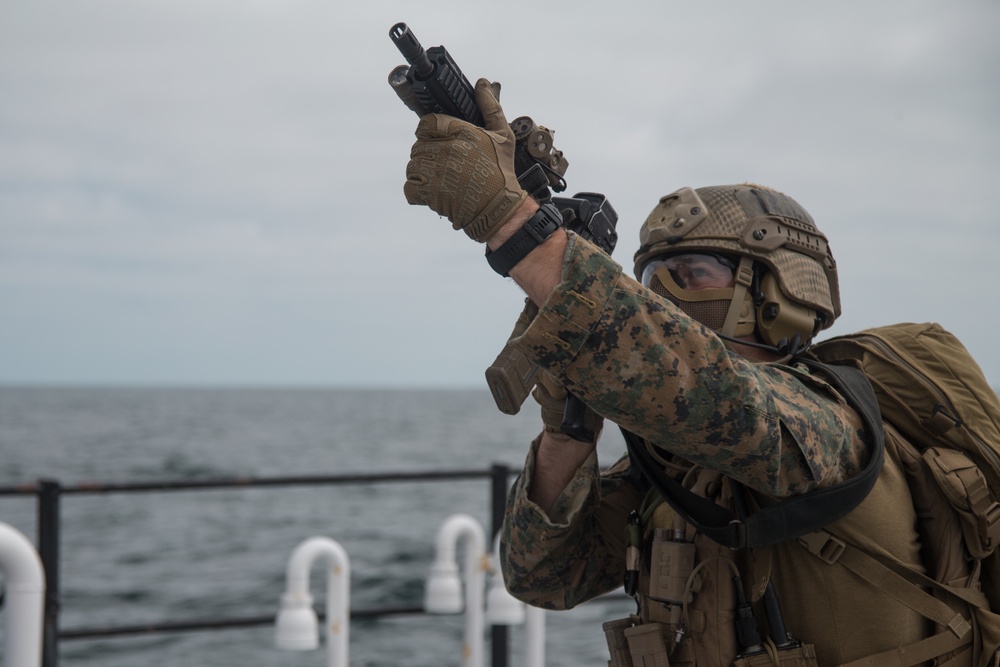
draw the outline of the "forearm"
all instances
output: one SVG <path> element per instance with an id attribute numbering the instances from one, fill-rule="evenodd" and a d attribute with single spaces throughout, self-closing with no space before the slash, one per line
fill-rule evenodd
<path id="1" fill-rule="evenodd" d="M 625 551 L 623 526 L 627 515 L 641 500 L 634 488 L 624 483 L 623 470 L 615 475 L 599 475 L 595 458 L 588 455 L 574 471 L 570 480 L 547 512 L 530 499 L 529 492 L 540 472 L 541 439 L 533 443 L 523 470 L 512 491 L 505 514 L 501 547 L 501 563 L 509 590 L 517 597 L 533 605 L 556 609 L 568 608 L 620 586 Z M 573 446 L 588 447 L 579 443 L 568 443 Z"/>
<path id="2" fill-rule="evenodd" d="M 764 493 L 784 497 L 835 483 L 859 470 L 865 456 L 858 418 L 825 384 L 802 371 L 769 365 L 755 365 L 729 353 L 722 341 L 667 302 L 626 277 L 607 256 L 575 236 L 564 265 L 562 279 L 525 333 L 512 342 L 541 366 L 567 383 L 567 388 L 604 417 L 687 460 L 719 470 Z"/>
<path id="3" fill-rule="evenodd" d="M 584 443 L 566 435 L 545 430 L 541 436 L 536 455 L 535 469 L 527 494 L 528 499 L 539 506 L 546 514 L 550 513 L 556 501 L 595 448 L 595 443 Z M 536 304 L 543 303 L 561 279 L 562 267 L 567 241 L 565 231 L 558 230 L 527 255 L 511 269 L 510 275 Z M 512 217 L 487 243 L 491 250 L 495 250 L 520 229 L 529 218 L 540 208 L 536 201 L 528 198 Z"/>
<path id="4" fill-rule="evenodd" d="M 589 444 L 575 440 L 566 435 L 544 431 L 536 453 L 534 474 L 529 484 L 527 497 L 547 514 L 551 512 L 556 502 L 580 468 L 595 449 L 595 443 Z"/>

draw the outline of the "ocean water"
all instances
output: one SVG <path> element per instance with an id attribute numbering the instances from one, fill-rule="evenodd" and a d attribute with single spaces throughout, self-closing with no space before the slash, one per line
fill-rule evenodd
<path id="1" fill-rule="evenodd" d="M 0 388 L 0 487 L 50 478 L 69 486 L 87 482 L 120 482 L 488 468 L 494 462 L 518 468 L 539 425 L 531 402 L 515 417 L 500 414 L 486 390 L 380 390 L 156 388 Z M 489 481 L 484 480 L 389 483 L 64 496 L 62 506 L 62 630 L 276 614 L 288 556 L 298 543 L 314 534 L 329 537 L 342 544 L 351 559 L 351 605 L 358 608 L 420 604 L 438 527 L 452 513 L 470 514 L 489 530 Z M 59 662 L 66 667 L 306 665 L 325 665 L 325 651 L 292 653 L 273 648 L 273 627 L 262 627 L 62 641 Z M 460 665 L 463 617 L 418 614 L 355 621 L 350 628 L 351 665 Z M 605 665 L 607 658 L 601 623 L 628 614 L 630 602 L 612 597 L 546 616 L 546 665 Z M 35 498 L 0 496 L 0 518 L 35 540 Z M 613 431 L 600 444 L 601 461 L 609 464 L 625 447 Z M 511 665 L 522 664 L 523 627 L 511 628 Z M 312 574 L 312 594 L 322 608 L 326 585 L 319 567 Z"/>

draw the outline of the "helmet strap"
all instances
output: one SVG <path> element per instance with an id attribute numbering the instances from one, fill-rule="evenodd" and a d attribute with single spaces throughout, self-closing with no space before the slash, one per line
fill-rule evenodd
<path id="1" fill-rule="evenodd" d="M 718 332 L 727 336 L 735 336 L 740 317 L 743 310 L 747 294 L 753 282 L 753 259 L 747 256 L 742 256 L 734 275 L 734 291 L 723 326 Z"/>

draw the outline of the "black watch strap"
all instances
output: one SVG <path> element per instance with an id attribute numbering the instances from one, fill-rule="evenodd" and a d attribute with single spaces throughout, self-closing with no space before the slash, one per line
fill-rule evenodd
<path id="1" fill-rule="evenodd" d="M 563 220 L 560 212 L 553 204 L 548 203 L 541 206 L 533 216 L 527 220 L 521 228 L 498 248 L 494 251 L 487 249 L 486 258 L 491 268 L 503 277 L 508 277 L 510 270 L 534 249 L 543 242 L 562 225 Z"/>

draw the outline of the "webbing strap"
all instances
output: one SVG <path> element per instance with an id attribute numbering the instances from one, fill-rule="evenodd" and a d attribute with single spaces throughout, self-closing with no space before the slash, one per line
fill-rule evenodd
<path id="1" fill-rule="evenodd" d="M 958 639 L 950 632 L 946 631 L 906 646 L 893 649 L 842 664 L 837 667 L 911 667 L 958 649 L 971 642 L 971 639 Z"/>
<path id="2" fill-rule="evenodd" d="M 730 336 L 735 336 L 740 314 L 743 310 L 744 300 L 753 279 L 753 258 L 743 255 L 737 268 L 735 279 L 733 296 L 723 326 L 720 330 L 721 333 Z"/>
<path id="3" fill-rule="evenodd" d="M 993 501 L 991 493 L 981 473 L 974 469 L 968 469 L 955 471 L 958 477 L 967 490 L 971 510 L 977 520 L 982 549 L 988 553 L 995 549 L 1000 541 L 1000 503 Z"/>
<path id="4" fill-rule="evenodd" d="M 817 531 L 798 540 L 808 551 L 828 564 L 839 563 L 864 580 L 914 611 L 944 627 L 946 631 L 912 644 L 849 662 L 839 667 L 909 667 L 973 643 L 974 637 L 971 622 L 949 606 L 871 555 L 824 531 Z M 907 571 L 908 575 L 922 582 L 950 592 L 963 601 L 976 604 L 974 595 L 964 595 L 952 587 L 944 586 L 920 574 Z M 831 542 L 836 548 L 829 548 Z"/>
<path id="5" fill-rule="evenodd" d="M 625 429 L 621 428 L 633 465 L 677 512 L 702 533 L 721 545 L 734 549 L 763 546 L 793 539 L 827 525 L 843 517 L 858 505 L 868 495 L 878 476 L 884 460 L 884 433 L 876 398 L 868 380 L 859 370 L 845 366 L 828 366 L 810 362 L 810 366 L 824 369 L 829 381 L 858 412 L 864 423 L 871 442 L 869 461 L 863 470 L 853 477 L 834 486 L 816 490 L 802 495 L 784 498 L 745 517 L 740 517 L 709 500 L 693 493 L 667 474 L 648 451 L 648 443 Z"/>
<path id="6" fill-rule="evenodd" d="M 914 571 L 901 564 L 896 567 L 880 560 L 860 549 L 853 547 L 825 530 L 822 530 L 799 538 L 799 542 L 813 554 L 830 564 L 838 561 L 849 549 L 856 562 L 862 560 L 869 561 L 870 570 L 883 570 L 895 576 L 900 584 L 919 591 L 928 597 L 933 597 L 923 591 L 924 588 L 933 588 L 944 592 L 963 602 L 990 611 L 989 600 L 982 591 L 961 587 L 946 585 L 920 573 Z M 824 557 L 829 554 L 837 554 L 834 558 Z M 941 622 L 940 618 L 934 618 L 936 622 Z M 936 598 L 931 598 L 939 602 Z"/>
<path id="7" fill-rule="evenodd" d="M 850 570 L 887 594 L 925 617 L 947 628 L 958 638 L 966 636 L 972 628 L 971 623 L 946 604 L 917 587 L 910 584 L 904 579 L 867 554 L 851 546 L 847 545 L 839 561 Z"/>

